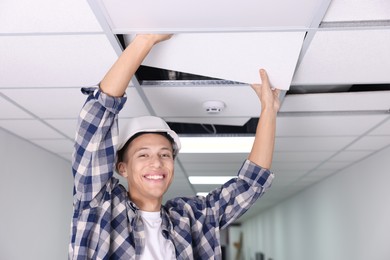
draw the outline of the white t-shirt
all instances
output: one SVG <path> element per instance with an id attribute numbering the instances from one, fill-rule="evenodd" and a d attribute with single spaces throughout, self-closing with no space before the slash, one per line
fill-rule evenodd
<path id="1" fill-rule="evenodd" d="M 144 222 L 145 232 L 145 246 L 144 251 L 140 259 L 143 260 L 170 260 L 176 259 L 175 252 L 173 244 L 170 240 L 165 239 L 162 234 L 162 230 L 161 226 L 162 222 L 160 212 L 150 212 L 140 211 L 142 218 Z"/>

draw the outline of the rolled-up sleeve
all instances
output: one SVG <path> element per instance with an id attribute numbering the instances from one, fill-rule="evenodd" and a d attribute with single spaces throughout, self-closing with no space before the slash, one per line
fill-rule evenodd
<path id="1" fill-rule="evenodd" d="M 256 183 L 266 189 L 270 187 L 274 178 L 274 174 L 270 171 L 255 164 L 249 160 L 246 160 L 242 166 L 238 174 L 238 177 L 244 180 L 250 184 L 251 185 L 255 183 Z"/>
<path id="2" fill-rule="evenodd" d="M 83 88 L 82 93 L 88 95 L 87 99 L 80 113 L 76 132 L 74 148 L 72 160 L 72 167 L 74 179 L 74 203 L 81 203 L 81 208 L 87 204 L 97 195 L 113 175 L 118 134 L 118 113 L 123 107 L 126 101 L 126 96 L 120 97 L 111 97 L 102 92 L 97 88 Z"/>

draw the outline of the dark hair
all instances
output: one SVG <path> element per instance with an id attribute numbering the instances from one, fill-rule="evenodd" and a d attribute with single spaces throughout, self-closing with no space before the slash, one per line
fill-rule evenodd
<path id="1" fill-rule="evenodd" d="M 164 132 L 140 132 L 135 134 L 130 138 L 129 138 L 123 147 L 119 150 L 117 152 L 116 170 L 118 171 L 118 165 L 119 163 L 124 161 L 124 159 L 127 149 L 129 145 L 133 140 L 141 135 L 146 134 L 158 134 L 163 136 L 168 139 L 168 140 L 171 144 L 173 150 L 174 144 L 174 140 L 168 133 Z M 174 158 L 175 160 L 175 156 L 174 154 Z"/>

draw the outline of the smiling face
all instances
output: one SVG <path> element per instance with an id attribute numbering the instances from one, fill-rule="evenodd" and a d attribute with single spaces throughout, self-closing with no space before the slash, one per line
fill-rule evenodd
<path id="1" fill-rule="evenodd" d="M 130 197 L 141 210 L 150 211 L 159 211 L 162 201 L 163 194 L 167 191 L 173 179 L 174 173 L 174 165 L 172 144 L 167 138 L 162 135 L 153 133 L 147 133 L 136 137 L 135 139 L 131 141 L 125 153 L 124 160 L 118 164 L 118 169 L 120 174 L 127 179 L 129 188 Z"/>

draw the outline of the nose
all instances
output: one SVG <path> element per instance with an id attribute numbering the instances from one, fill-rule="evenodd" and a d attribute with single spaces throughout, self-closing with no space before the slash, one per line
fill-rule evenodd
<path id="1" fill-rule="evenodd" d="M 157 168 L 161 167 L 163 164 L 161 157 L 158 155 L 154 155 L 152 156 L 151 157 L 150 163 L 153 167 Z"/>

